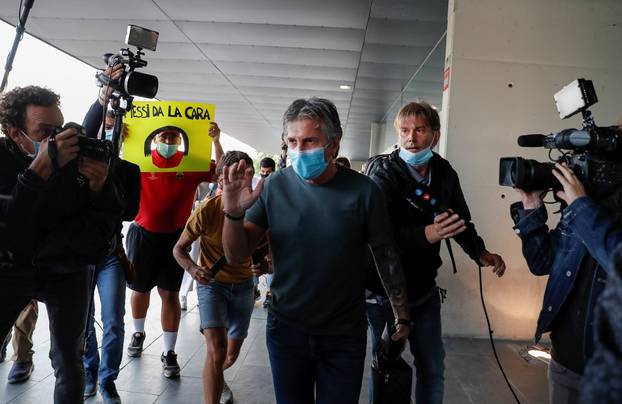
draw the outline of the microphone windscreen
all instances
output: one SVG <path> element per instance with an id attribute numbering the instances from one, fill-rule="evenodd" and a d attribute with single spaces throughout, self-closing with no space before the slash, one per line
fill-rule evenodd
<path id="1" fill-rule="evenodd" d="M 546 136 L 541 134 L 529 134 L 527 135 L 523 135 L 518 137 L 517 141 L 519 146 L 524 147 L 543 147 Z"/>

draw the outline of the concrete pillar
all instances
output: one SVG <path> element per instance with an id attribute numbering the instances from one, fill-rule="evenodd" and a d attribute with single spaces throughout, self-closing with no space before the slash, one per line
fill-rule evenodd
<path id="1" fill-rule="evenodd" d="M 380 122 L 371 122 L 370 144 L 369 157 L 376 155 L 382 152 L 381 146 L 383 142 L 383 130 L 384 124 Z"/>
<path id="2" fill-rule="evenodd" d="M 507 275 L 499 280 L 484 268 L 484 291 L 496 338 L 531 338 L 534 332 L 546 281 L 529 273 L 521 253 L 519 238 L 512 232 L 509 205 L 519 198 L 513 189 L 498 186 L 498 163 L 501 156 L 521 156 L 547 161 L 545 149 L 522 149 L 517 146 L 516 139 L 520 134 L 556 132 L 564 128 L 581 126 L 578 116 L 561 122 L 552 96 L 566 84 L 579 77 L 593 79 L 600 102 L 592 108 L 596 123 L 604 126 L 616 123 L 622 113 L 622 79 L 622 54 L 619 47 L 622 42 L 622 3 L 618 0 L 523 0 L 450 0 L 446 54 L 446 88 L 443 98 L 443 138 L 439 148 L 457 171 L 477 229 L 486 242 L 488 249 L 503 256 L 508 266 Z M 443 308 L 444 331 L 448 335 L 485 336 L 486 329 L 478 293 L 477 267 L 457 246 L 454 250 L 459 270 L 457 275 L 451 275 L 450 262 L 446 254 L 439 278 L 440 285 L 449 289 L 448 299 Z M 550 224 L 554 226 L 559 218 L 549 206 Z"/>

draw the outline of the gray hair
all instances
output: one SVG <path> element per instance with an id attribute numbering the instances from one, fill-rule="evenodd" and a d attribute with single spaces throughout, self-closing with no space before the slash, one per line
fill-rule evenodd
<path id="1" fill-rule="evenodd" d="M 284 139 L 287 134 L 287 125 L 291 122 L 303 119 L 310 119 L 315 121 L 319 124 L 322 131 L 327 137 L 329 142 L 335 140 L 340 140 L 342 136 L 342 130 L 338 113 L 336 107 L 330 100 L 316 97 L 306 99 L 297 99 L 289 106 L 283 116 L 283 131 L 282 138 Z"/>

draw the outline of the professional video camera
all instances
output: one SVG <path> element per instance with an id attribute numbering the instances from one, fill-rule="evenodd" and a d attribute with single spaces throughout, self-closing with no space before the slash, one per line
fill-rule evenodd
<path id="1" fill-rule="evenodd" d="M 135 46 L 137 49 L 135 53 L 128 48 L 122 48 L 118 54 L 108 53 L 103 55 L 106 65 L 111 67 L 121 63 L 125 65 L 127 69 L 121 78 L 117 80 L 112 80 L 102 72 L 97 73 L 96 76 L 99 86 L 112 86 L 122 97 L 127 98 L 134 96 L 139 96 L 147 98 L 155 98 L 158 88 L 158 80 L 156 76 L 135 71 L 135 69 L 145 67 L 148 63 L 140 57 L 144 55 L 143 48 L 155 51 L 159 34 L 154 31 L 134 25 L 129 25 L 127 31 L 125 43 L 130 46 Z"/>
<path id="2" fill-rule="evenodd" d="M 581 111 L 583 118 L 582 129 L 568 129 L 548 135 L 536 134 L 518 136 L 518 145 L 522 147 L 542 147 L 549 150 L 549 159 L 554 162 L 565 162 L 573 171 L 584 185 L 588 193 L 593 196 L 600 196 L 608 194 L 622 184 L 622 132 L 617 126 L 605 127 L 597 127 L 588 108 L 598 102 L 592 80 L 577 79 L 555 94 L 554 98 L 561 118 L 566 119 Z M 552 172 L 555 163 L 545 163 L 519 157 L 505 157 L 500 159 L 499 185 L 519 188 L 526 191 L 541 190 L 561 190 L 561 185 Z M 553 149 L 560 151 L 562 156 L 553 160 L 551 153 Z"/>
<path id="3" fill-rule="evenodd" d="M 73 122 L 69 122 L 62 127 L 54 128 L 54 133 L 52 137 L 65 130 L 71 128 L 78 130 L 78 137 L 79 155 L 85 157 L 104 162 L 109 162 L 113 152 L 113 146 L 112 141 L 89 138 L 86 135 L 84 128 L 78 124 Z"/>
<path id="4" fill-rule="evenodd" d="M 128 25 L 125 44 L 137 47 L 136 54 L 128 48 L 122 48 L 119 54 L 105 54 L 104 59 L 107 65 L 111 67 L 122 63 L 126 68 L 124 74 L 118 80 L 113 80 L 102 72 L 95 74 L 99 87 L 110 86 L 115 90 L 110 99 L 110 105 L 114 113 L 115 119 L 112 139 L 114 156 L 119 154 L 123 117 L 132 108 L 133 96 L 152 98 L 156 96 L 158 88 L 158 78 L 152 75 L 136 72 L 135 69 L 145 67 L 148 63 L 141 58 L 143 48 L 155 51 L 159 35 L 158 32 L 133 25 Z"/>

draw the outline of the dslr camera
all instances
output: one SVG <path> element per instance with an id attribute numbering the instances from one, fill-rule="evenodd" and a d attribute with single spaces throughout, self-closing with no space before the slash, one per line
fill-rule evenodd
<path id="1" fill-rule="evenodd" d="M 126 70 L 122 76 L 117 80 L 112 80 L 102 72 L 96 74 L 98 86 L 111 86 L 121 97 L 126 98 L 133 96 L 138 96 L 146 98 L 154 98 L 158 90 L 158 79 L 156 76 L 135 71 L 138 68 L 142 68 L 147 66 L 147 62 L 141 58 L 144 54 L 143 49 L 156 50 L 159 33 L 151 30 L 134 25 L 128 25 L 125 43 L 129 46 L 133 46 L 137 48 L 136 52 L 132 52 L 129 47 L 120 49 L 119 54 L 107 53 L 103 55 L 106 65 L 111 67 L 120 64 L 126 65 Z"/>
<path id="2" fill-rule="evenodd" d="M 499 178 L 499 185 L 515 187 L 526 191 L 543 190 L 561 190 L 562 186 L 553 174 L 554 162 L 565 162 L 584 185 L 588 194 L 595 197 L 607 195 L 622 184 L 622 133 L 617 126 L 603 127 L 596 126 L 588 108 L 598 102 L 592 80 L 576 79 L 553 96 L 562 120 L 581 112 L 583 117 L 582 129 L 567 129 L 547 135 L 535 134 L 518 136 L 518 145 L 522 147 L 542 147 L 549 150 L 549 158 L 551 162 L 541 162 L 520 157 L 504 157 L 500 159 Z M 558 150 L 562 155 L 556 159 L 551 157 L 552 150 Z"/>
<path id="3" fill-rule="evenodd" d="M 79 156 L 84 157 L 103 162 L 109 162 L 113 152 L 113 145 L 111 141 L 107 140 L 94 139 L 87 137 L 84 128 L 80 125 L 74 122 L 70 122 L 61 127 L 54 128 L 54 134 L 51 136 L 55 136 L 64 130 L 72 128 L 78 130 L 78 136 Z"/>

